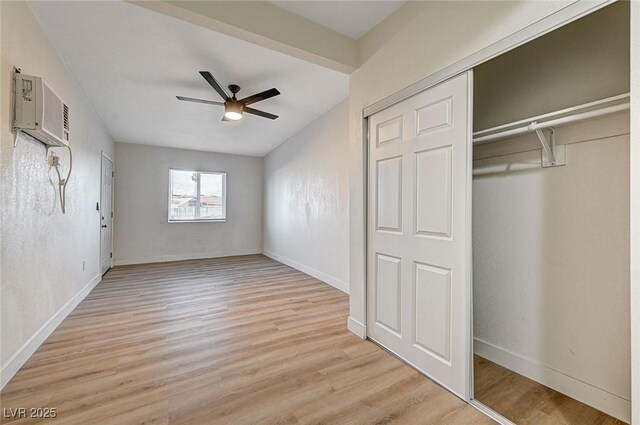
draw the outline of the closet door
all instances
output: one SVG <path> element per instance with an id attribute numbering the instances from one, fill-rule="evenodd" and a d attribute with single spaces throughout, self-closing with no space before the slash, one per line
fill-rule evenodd
<path id="1" fill-rule="evenodd" d="M 472 75 L 471 70 L 373 115 L 369 119 L 369 153 L 367 327 L 368 336 L 462 398 L 469 399 L 471 342 L 470 326 L 471 274 L 471 134 L 471 101 Z"/>

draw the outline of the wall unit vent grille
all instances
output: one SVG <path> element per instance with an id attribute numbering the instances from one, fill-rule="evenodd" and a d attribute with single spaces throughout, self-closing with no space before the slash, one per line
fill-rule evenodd
<path id="1" fill-rule="evenodd" d="M 42 82 L 42 91 L 44 99 L 44 104 L 42 120 L 42 129 L 54 136 L 62 138 L 63 122 L 63 104 L 46 83 Z"/>
<path id="2" fill-rule="evenodd" d="M 67 105 L 65 103 L 63 106 L 63 118 L 64 124 L 63 126 L 65 131 L 69 132 L 69 109 Z"/>

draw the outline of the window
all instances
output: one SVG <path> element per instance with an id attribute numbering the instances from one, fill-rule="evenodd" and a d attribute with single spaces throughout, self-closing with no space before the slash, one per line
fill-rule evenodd
<path id="1" fill-rule="evenodd" d="M 226 173 L 220 172 L 208 172 L 177 170 L 170 169 L 169 205 L 169 222 L 208 221 L 226 221 Z"/>

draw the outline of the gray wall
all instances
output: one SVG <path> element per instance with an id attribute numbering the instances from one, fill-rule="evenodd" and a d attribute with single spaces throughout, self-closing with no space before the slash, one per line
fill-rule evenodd
<path id="1" fill-rule="evenodd" d="M 629 35 L 630 27 L 629 2 L 623 1 L 613 4 L 483 64 L 474 69 L 474 130 L 480 130 L 549 112 L 629 92 L 630 72 L 630 48 Z"/>
<path id="2" fill-rule="evenodd" d="M 30 354 L 64 316 L 60 311 L 68 313 L 91 286 L 100 280 L 100 218 L 95 205 L 100 199 L 101 149 L 112 156 L 114 144 L 87 100 L 73 79 L 25 2 L 1 2 L 1 81 L 3 93 L 1 100 L 0 211 L 1 240 L 0 247 L 1 281 L 0 285 L 1 335 L 0 348 L 3 382 Z M 22 139 L 13 148 L 13 135 L 10 131 L 12 118 L 10 89 L 14 65 L 25 73 L 41 76 L 70 108 L 71 145 L 74 157 L 73 173 L 67 187 L 67 212 L 62 214 L 57 192 L 55 171 L 48 166 L 43 144 Z M 69 163 L 66 148 L 55 148 L 56 153 L 61 156 L 63 172 L 67 172 Z"/>
<path id="3" fill-rule="evenodd" d="M 260 253 L 262 242 L 262 186 L 263 164 L 262 158 L 120 143 L 116 143 L 115 211 L 114 262 L 118 265 Z M 204 171 L 222 171 L 227 173 L 227 221 L 223 222 L 168 223 L 168 185 L 170 168 L 189 169 Z"/>
<path id="4" fill-rule="evenodd" d="M 534 134 L 477 147 L 474 162 L 473 198 L 473 250 L 474 332 L 477 353 L 522 374 L 539 373 L 532 378 L 618 417 L 628 420 L 630 395 L 629 160 L 629 113 L 624 113 L 556 129 L 557 143 L 566 143 L 567 165 L 543 169 L 540 165 L 541 152 Z"/>
<path id="5" fill-rule="evenodd" d="M 286 141 L 265 157 L 264 191 L 265 203 L 264 228 L 264 253 L 304 271 L 347 292 L 348 290 L 348 101 L 345 100 Z"/>

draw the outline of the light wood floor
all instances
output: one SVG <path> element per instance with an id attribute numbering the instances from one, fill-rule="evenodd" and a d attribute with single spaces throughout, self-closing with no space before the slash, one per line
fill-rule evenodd
<path id="1" fill-rule="evenodd" d="M 349 297 L 324 283 L 260 255 L 114 268 L 38 350 L 0 394 L 2 408 L 56 407 L 56 420 L 1 420 L 5 423 L 113 424 L 320 424 L 475 424 L 492 423 L 487 417 L 370 342 L 361 340 L 346 330 Z"/>
<path id="2" fill-rule="evenodd" d="M 625 424 L 618 420 L 582 403 L 476 355 L 474 361 L 475 398 L 503 416 L 520 425 L 532 424 L 539 425 L 559 425 L 568 424 L 591 425 L 602 425 Z"/>

